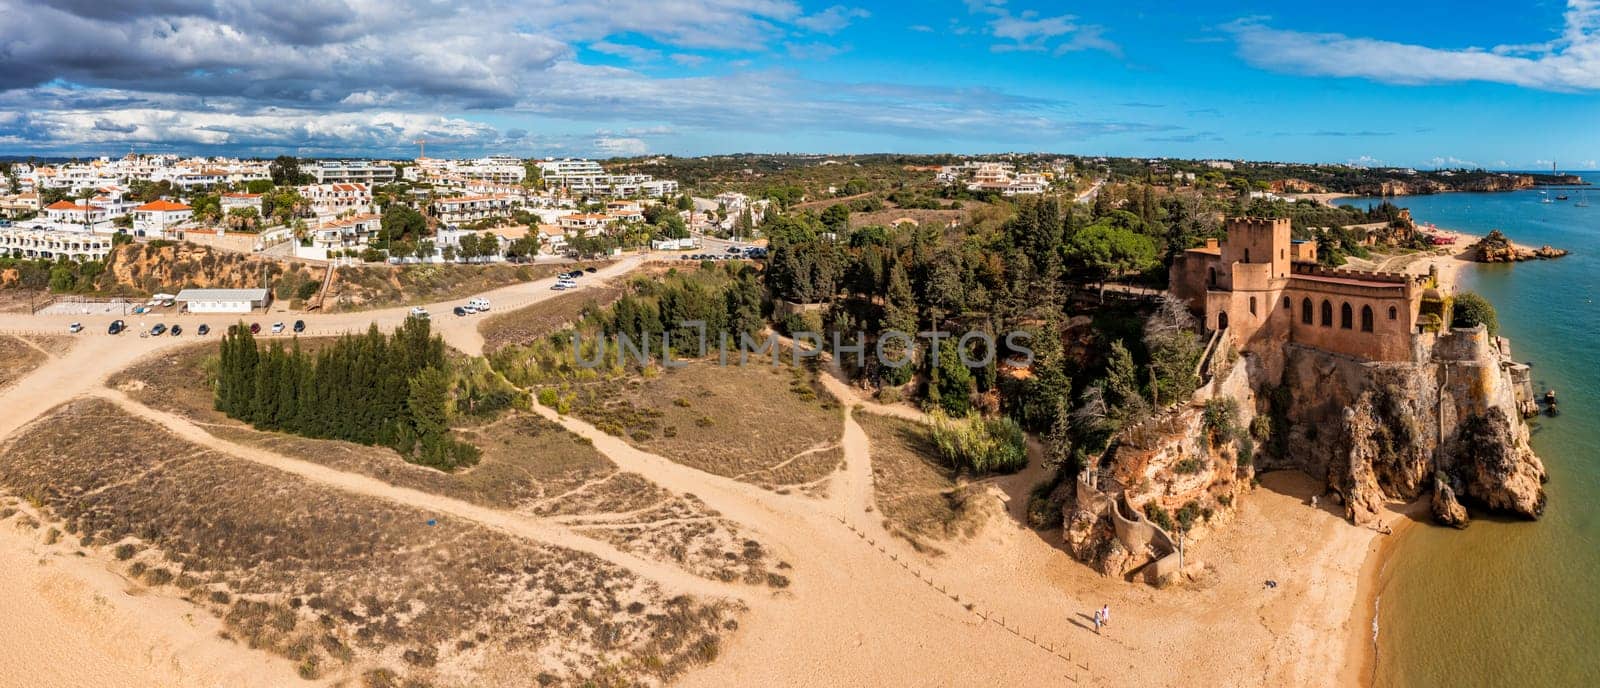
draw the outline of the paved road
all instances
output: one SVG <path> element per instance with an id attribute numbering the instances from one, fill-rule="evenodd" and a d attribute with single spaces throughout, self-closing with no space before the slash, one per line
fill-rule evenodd
<path id="1" fill-rule="evenodd" d="M 293 337 L 290 325 L 296 320 L 305 320 L 307 330 L 299 336 L 326 336 L 363 331 L 373 323 L 386 330 L 399 326 L 410 314 L 410 305 L 382 309 L 343 313 L 293 313 L 205 314 L 163 312 L 140 315 L 0 314 L 0 334 L 28 334 L 67 335 L 70 323 L 81 322 L 85 330 L 74 337 L 82 338 L 110 338 L 106 331 L 113 320 L 122 319 L 130 329 L 115 338 L 126 346 L 151 350 L 194 341 L 199 324 L 208 324 L 212 329 L 211 337 L 219 336 L 224 326 L 239 321 L 261 323 L 262 331 L 258 336 L 269 338 L 272 322 L 284 322 L 286 326 L 280 337 Z M 452 309 L 467 302 L 471 297 L 422 304 L 432 317 L 434 330 L 451 346 L 473 355 L 481 354 L 483 343 L 478 327 L 485 315 L 461 317 L 452 315 Z M 568 292 L 550 290 L 556 279 L 552 277 L 503 287 L 474 296 L 489 299 L 495 312 L 516 309 Z M 587 289 L 636 269 L 651 259 L 675 259 L 671 254 L 636 254 L 623 257 L 578 280 L 578 289 Z M 157 323 L 183 325 L 184 334 L 180 336 L 140 337 L 138 333 Z"/>

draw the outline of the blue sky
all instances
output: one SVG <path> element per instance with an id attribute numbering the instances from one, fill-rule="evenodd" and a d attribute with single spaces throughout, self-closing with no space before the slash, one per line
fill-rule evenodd
<path id="1" fill-rule="evenodd" d="M 985 152 L 1016 151 L 1344 162 L 1393 165 L 1596 168 L 1600 153 L 1600 13 L 1595 1 L 1383 3 L 1094 3 L 958 0 L 905 3 L 774 0 L 466 0 L 452 4 L 420 0 L 132 0 L 111 6 L 89 0 L 0 0 L 0 154 L 119 153 L 128 149 L 253 154 L 410 155 L 420 137 L 434 154 L 598 155 L 757 152 Z"/>

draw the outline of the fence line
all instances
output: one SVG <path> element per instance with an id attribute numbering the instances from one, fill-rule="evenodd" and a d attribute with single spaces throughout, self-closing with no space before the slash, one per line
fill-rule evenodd
<path id="1" fill-rule="evenodd" d="M 1004 616 L 997 616 L 990 610 L 984 609 L 972 602 L 963 603 L 960 593 L 952 593 L 948 587 L 935 581 L 932 575 L 911 567 L 909 558 L 902 559 L 898 554 L 889 550 L 873 538 L 868 538 L 867 533 L 842 516 L 835 515 L 835 519 L 877 551 L 888 556 L 890 561 L 898 564 L 928 586 L 932 590 L 940 593 L 978 618 L 985 624 L 994 623 L 1015 636 L 1070 666 L 1073 672 L 1070 676 L 1063 674 L 1063 677 L 1075 684 L 1079 683 L 1079 670 L 1088 671 L 1088 665 L 1075 662 L 1064 644 L 1058 648 L 1054 640 L 1047 640 L 1046 644 L 1040 644 L 1038 632 L 1028 635 L 1022 634 L 1022 625 L 1010 626 Z"/>

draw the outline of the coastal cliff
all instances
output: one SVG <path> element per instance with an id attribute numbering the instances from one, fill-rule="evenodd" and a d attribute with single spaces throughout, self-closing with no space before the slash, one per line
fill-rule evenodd
<path id="1" fill-rule="evenodd" d="M 1385 502 L 1430 498 L 1438 522 L 1459 527 L 1468 523 L 1467 505 L 1536 520 L 1544 510 L 1546 470 L 1528 445 L 1528 428 L 1520 411 L 1532 405 L 1527 367 L 1510 360 L 1509 343 L 1478 327 L 1425 335 L 1417 362 L 1371 362 L 1291 343 L 1285 345 L 1283 360 L 1267 362 L 1251 352 L 1229 359 L 1191 399 L 1121 432 L 1112 449 L 1079 477 L 1076 498 L 1062 509 L 1067 551 L 1106 575 L 1125 576 L 1144 567 L 1153 582 L 1178 572 L 1170 551 L 1175 532 L 1196 540 L 1233 516 L 1240 499 L 1247 498 L 1257 471 L 1296 469 L 1325 484 L 1328 496 L 1353 524 L 1376 525 Z"/>
<path id="2" fill-rule="evenodd" d="M 1357 186 L 1354 192 L 1359 195 L 1388 196 L 1422 195 L 1460 191 L 1477 192 L 1493 192 L 1533 189 L 1539 181 L 1532 175 L 1497 173 L 1481 173 L 1477 174 L 1463 174 L 1447 180 L 1424 177 L 1404 180 L 1394 179 Z"/>
<path id="3" fill-rule="evenodd" d="M 1462 499 L 1489 510 L 1538 519 L 1545 505 L 1543 465 L 1528 445 L 1528 429 L 1519 412 L 1530 400 L 1526 369 L 1510 360 L 1508 343 L 1489 337 L 1481 326 L 1438 336 L 1429 359 L 1421 363 L 1373 364 L 1290 344 L 1282 383 L 1288 391 L 1283 423 L 1289 429 L 1288 452 L 1263 457 L 1262 467 L 1297 469 L 1324 479 L 1354 523 L 1374 522 L 1384 500 L 1413 500 L 1434 493 L 1435 512 L 1452 515 L 1440 521 L 1465 520 L 1465 513 L 1448 505 Z"/>

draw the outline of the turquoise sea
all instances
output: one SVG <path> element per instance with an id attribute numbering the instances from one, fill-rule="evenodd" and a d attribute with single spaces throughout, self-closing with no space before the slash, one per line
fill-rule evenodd
<path id="1" fill-rule="evenodd" d="M 1600 186 L 1587 192 L 1590 208 L 1575 205 L 1583 196 L 1576 190 L 1548 190 L 1547 195 L 1570 194 L 1570 200 L 1544 204 L 1538 191 L 1444 194 L 1393 199 L 1411 210 L 1417 221 L 1480 235 L 1499 228 L 1520 245 L 1565 247 L 1573 253 L 1563 259 L 1504 266 L 1475 265 L 1462 271 L 1462 288 L 1480 292 L 1496 305 L 1503 333 L 1511 339 L 1515 358 L 1532 363 L 1536 389 L 1556 389 L 1562 415 L 1533 421 L 1532 444 L 1550 474 L 1546 515 L 1537 522 L 1499 520 L 1478 513 L 1465 532 L 1427 525 L 1410 528 L 1379 575 L 1378 656 L 1374 686 L 1600 686 L 1600 415 L 1600 233 Z M 1346 199 L 1339 203 L 1363 207 L 1379 199 Z M 1600 173 L 1587 173 L 1585 179 L 1600 185 Z"/>

